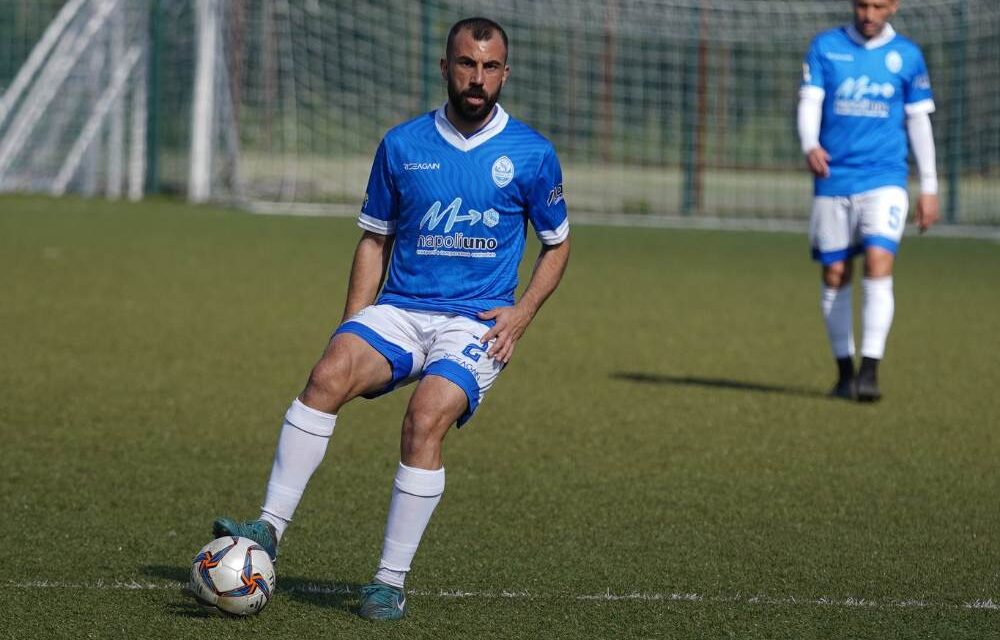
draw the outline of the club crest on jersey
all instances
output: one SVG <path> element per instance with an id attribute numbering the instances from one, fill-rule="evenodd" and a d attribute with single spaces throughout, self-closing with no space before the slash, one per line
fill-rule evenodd
<path id="1" fill-rule="evenodd" d="M 511 160 L 506 156 L 501 156 L 492 164 L 492 178 L 494 182 L 498 187 L 502 188 L 506 186 L 513 180 L 514 174 L 514 166 Z"/>
<path id="2" fill-rule="evenodd" d="M 897 74 L 902 70 L 903 62 L 901 55 L 896 51 L 890 51 L 885 58 L 885 64 L 890 73 Z"/>

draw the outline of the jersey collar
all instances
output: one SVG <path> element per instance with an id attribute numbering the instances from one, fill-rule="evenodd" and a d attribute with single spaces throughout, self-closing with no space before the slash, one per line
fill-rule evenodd
<path id="1" fill-rule="evenodd" d="M 870 50 L 883 46 L 889 42 L 895 37 L 896 33 L 891 24 L 887 23 L 881 33 L 877 36 L 867 41 L 857 30 L 854 24 L 849 24 L 846 28 L 846 32 L 850 39 L 860 46 Z"/>
<path id="2" fill-rule="evenodd" d="M 475 133 L 467 138 L 452 125 L 445 113 L 447 102 L 435 112 L 435 125 L 438 132 L 444 140 L 460 151 L 469 151 L 483 144 L 503 131 L 509 119 L 509 114 L 497 103 L 493 116 L 488 123 Z"/>

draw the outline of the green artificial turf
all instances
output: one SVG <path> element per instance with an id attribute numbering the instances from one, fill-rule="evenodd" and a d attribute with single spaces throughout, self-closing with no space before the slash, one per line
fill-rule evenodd
<path id="1" fill-rule="evenodd" d="M 377 562 L 398 448 L 398 427 L 410 389 L 344 408 L 328 451 L 283 542 L 276 598 L 260 616 L 245 621 L 208 615 L 181 592 L 193 554 L 208 541 L 210 521 L 217 515 L 256 516 L 282 416 L 340 317 L 353 248 L 360 233 L 352 220 L 261 216 L 153 201 L 135 205 L 5 196 L 0 210 L 0 637 L 23 638 L 832 638 L 990 638 L 1000 631 L 1000 473 L 1000 331 L 1000 245 L 984 241 L 907 237 L 896 271 L 896 318 L 881 373 L 884 401 L 864 406 L 824 397 L 835 375 L 818 309 L 818 278 L 803 236 L 783 234 L 573 227 L 573 256 L 563 284 L 522 339 L 512 362 L 468 426 L 446 440 L 447 491 L 424 537 L 410 580 L 410 617 L 399 624 L 373 625 L 354 616 L 357 587 L 369 580 Z"/>

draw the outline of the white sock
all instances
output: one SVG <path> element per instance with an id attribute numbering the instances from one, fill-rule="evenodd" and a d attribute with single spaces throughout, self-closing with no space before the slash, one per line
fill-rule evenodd
<path id="1" fill-rule="evenodd" d="M 879 278 L 865 278 L 862 283 L 863 293 L 862 324 L 862 344 L 861 353 L 863 357 L 882 359 L 887 339 L 892 323 L 894 310 L 893 276 L 887 276 Z"/>
<path id="2" fill-rule="evenodd" d="M 852 289 L 851 283 L 838 288 L 823 285 L 821 299 L 821 310 L 826 326 L 829 340 L 835 359 L 853 357 L 855 350 L 853 331 Z"/>
<path id="3" fill-rule="evenodd" d="M 400 462 L 395 476 L 380 563 L 374 579 L 399 588 L 403 587 L 405 578 L 422 536 L 434 510 L 441 498 L 445 484 L 445 469 L 429 470 L 409 467 Z"/>
<path id="4" fill-rule="evenodd" d="M 336 422 L 336 415 L 324 413 L 309 407 L 296 398 L 288 409 L 282 426 L 260 518 L 272 524 L 280 540 L 298 505 L 309 479 L 322 461 Z"/>

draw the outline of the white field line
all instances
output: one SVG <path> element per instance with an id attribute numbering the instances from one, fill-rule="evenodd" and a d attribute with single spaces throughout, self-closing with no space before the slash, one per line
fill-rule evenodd
<path id="1" fill-rule="evenodd" d="M 992 599 L 973 599 L 960 604 L 913 599 L 890 599 L 882 600 L 860 597 L 823 597 L 815 598 L 788 596 L 769 596 L 737 593 L 733 595 L 709 595 L 694 593 L 675 593 L 641 592 L 616 593 L 609 590 L 603 593 L 570 595 L 549 595 L 520 590 L 481 591 L 412 589 L 407 591 L 410 596 L 450 599 L 569 599 L 581 601 L 599 601 L 612 602 L 623 601 L 760 605 L 767 606 L 824 606 L 838 608 L 899 609 L 962 609 L 1000 611 L 1000 604 Z M 117 581 L 69 582 L 39 580 L 19 582 L 9 581 L 0 584 L 0 590 L 32 590 L 55 589 L 78 590 L 141 590 L 148 591 L 185 589 L 187 584 L 179 582 L 154 582 L 134 580 Z M 306 584 L 282 589 L 279 584 L 279 591 L 327 595 L 352 595 L 357 591 L 346 585 L 320 585 Z"/>

